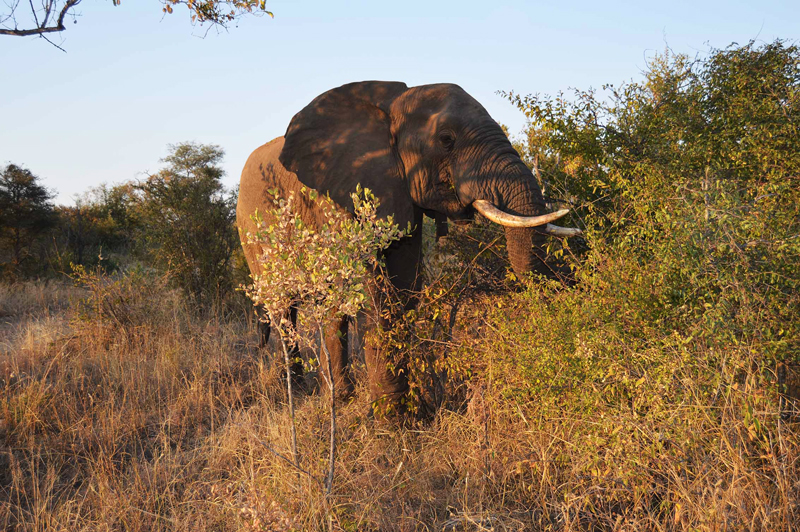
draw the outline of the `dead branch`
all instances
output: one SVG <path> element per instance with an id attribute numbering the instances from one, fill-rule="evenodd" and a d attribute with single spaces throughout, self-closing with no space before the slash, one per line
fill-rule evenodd
<path id="1" fill-rule="evenodd" d="M 35 27 L 24 29 L 18 28 L 16 17 L 16 12 L 19 6 L 19 2 L 7 5 L 10 10 L 8 14 L 4 16 L 0 15 L 2 22 L 12 21 L 13 28 L 0 28 L 0 35 L 23 36 L 39 35 L 44 37 L 44 34 L 64 31 L 66 28 L 64 21 L 67 16 L 73 14 L 69 12 L 78 5 L 81 0 L 66 0 L 60 10 L 57 8 L 58 0 L 44 0 L 42 8 L 37 10 L 32 0 L 28 0 Z M 38 14 L 43 14 L 40 21 Z M 57 18 L 53 17 L 57 12 Z"/>

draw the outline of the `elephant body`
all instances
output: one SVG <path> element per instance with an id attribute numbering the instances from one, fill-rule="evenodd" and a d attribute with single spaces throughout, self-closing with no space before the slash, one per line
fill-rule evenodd
<path id="1" fill-rule="evenodd" d="M 237 209 L 237 223 L 243 236 L 256 228 L 250 218 L 257 209 L 262 213 L 271 205 L 269 189 L 277 189 L 282 198 L 294 192 L 300 217 L 315 228 L 324 220 L 315 203 L 299 193 L 303 186 L 328 194 L 341 209 L 352 209 L 350 195 L 358 185 L 371 189 L 380 201 L 378 216 L 392 215 L 400 227 L 412 226 L 412 233 L 383 252 L 387 275 L 400 293 L 419 289 L 423 214 L 436 217 L 439 225 L 448 218 L 458 220 L 470 219 L 481 203 L 489 203 L 510 216 L 521 218 L 538 227 L 506 227 L 507 247 L 513 269 L 518 273 L 532 271 L 553 274 L 543 257 L 545 203 L 536 180 L 515 151 L 502 130 L 481 105 L 455 84 L 438 84 L 410 88 L 399 82 L 370 81 L 348 84 L 320 95 L 293 118 L 285 135 L 261 146 L 251 154 L 242 172 Z M 408 389 L 402 362 L 389 372 L 386 356 L 377 346 L 366 345 L 365 352 L 372 401 L 384 399 L 396 404 Z M 347 373 L 347 320 L 332 320 L 326 338 L 338 390 L 349 388 Z M 242 240 L 250 272 L 257 272 L 257 250 Z M 384 312 L 376 307 L 372 318 L 385 327 L 392 325 Z M 381 302 L 381 294 L 375 294 L 374 301 Z"/>
<path id="2" fill-rule="evenodd" d="M 296 174 L 286 169 L 278 159 L 284 145 L 284 137 L 278 137 L 256 149 L 249 157 L 244 167 L 240 184 L 237 208 L 237 225 L 243 234 L 257 230 L 251 217 L 257 209 L 263 216 L 266 208 L 272 205 L 269 189 L 278 189 L 280 197 L 287 198 L 292 192 L 297 200 L 296 207 L 303 221 L 311 227 L 318 228 L 320 223 L 324 222 L 322 215 L 305 196 L 300 193 L 303 186 Z M 244 253 L 251 272 L 257 271 L 257 250 L 255 246 L 250 246 L 243 242 Z"/>

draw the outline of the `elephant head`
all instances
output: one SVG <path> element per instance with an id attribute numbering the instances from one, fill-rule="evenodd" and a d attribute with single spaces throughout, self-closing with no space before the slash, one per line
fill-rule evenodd
<path id="1" fill-rule="evenodd" d="M 322 94 L 294 116 L 287 130 L 279 159 L 283 166 L 294 173 L 303 184 L 330 195 L 335 202 L 346 207 L 357 184 L 370 188 L 381 201 L 379 215 L 392 215 L 401 228 L 415 221 L 415 212 L 437 213 L 456 220 L 470 219 L 476 210 L 505 227 L 509 257 L 513 268 L 518 273 L 533 271 L 552 273 L 543 261 L 542 244 L 547 232 L 568 236 L 580 231 L 553 226 L 548 223 L 565 214 L 566 210 L 547 214 L 542 193 L 531 171 L 523 162 L 498 124 L 478 102 L 457 85 L 439 84 L 411 87 L 399 82 L 366 81 L 348 84 Z"/>

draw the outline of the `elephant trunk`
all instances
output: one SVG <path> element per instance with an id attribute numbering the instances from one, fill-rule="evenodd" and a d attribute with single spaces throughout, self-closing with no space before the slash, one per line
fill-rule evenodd
<path id="1" fill-rule="evenodd" d="M 505 231 L 507 244 L 507 250 L 510 262 L 515 273 L 519 275 L 530 272 L 536 272 L 552 276 L 552 273 L 544 260 L 544 253 L 545 235 L 532 228 L 505 227 Z"/>
<path id="2" fill-rule="evenodd" d="M 544 261 L 545 255 L 544 250 L 547 234 L 558 236 L 574 236 L 580 234 L 580 230 L 555 226 L 550 223 L 570 212 L 566 209 L 547 214 L 546 204 L 541 191 L 530 169 L 525 165 L 500 129 L 494 124 L 493 128 L 486 127 L 495 136 L 490 138 L 485 136 L 476 139 L 469 157 L 465 157 L 463 166 L 456 175 L 467 176 L 481 176 L 481 178 L 460 180 L 459 198 L 463 204 L 469 204 L 489 220 L 504 226 L 507 239 L 507 249 L 513 269 L 518 274 L 534 271 L 554 278 L 563 272 L 556 272 Z M 478 166 L 470 167 L 477 160 Z"/>
<path id="3" fill-rule="evenodd" d="M 504 190 L 501 187 L 494 203 L 476 201 L 472 204 L 479 212 L 491 220 L 504 226 L 505 230 L 508 256 L 514 271 L 518 276 L 530 272 L 536 272 L 551 277 L 561 277 L 564 273 L 563 268 L 549 264 L 546 260 L 545 246 L 547 233 L 562 236 L 573 236 L 581 232 L 577 229 L 562 228 L 548 223 L 568 213 L 567 209 L 551 213 L 545 213 L 545 203 L 541 192 L 526 167 L 527 175 L 512 181 L 512 186 Z"/>

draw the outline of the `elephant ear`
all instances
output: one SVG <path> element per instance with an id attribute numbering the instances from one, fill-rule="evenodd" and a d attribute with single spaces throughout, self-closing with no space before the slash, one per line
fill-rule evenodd
<path id="1" fill-rule="evenodd" d="M 389 105 L 408 88 L 404 83 L 394 82 L 366 81 L 348 84 L 322 94 L 294 116 L 287 130 L 279 160 L 285 168 L 295 173 L 303 184 L 331 197 L 337 204 L 352 211 L 353 205 L 350 194 L 355 192 L 358 184 L 371 190 L 380 201 L 378 215 L 383 218 L 391 214 L 402 229 L 413 220 L 413 205 L 394 146 L 390 128 Z"/>

